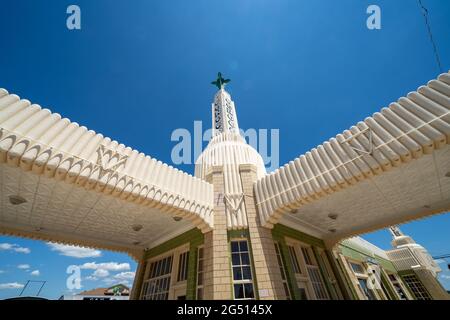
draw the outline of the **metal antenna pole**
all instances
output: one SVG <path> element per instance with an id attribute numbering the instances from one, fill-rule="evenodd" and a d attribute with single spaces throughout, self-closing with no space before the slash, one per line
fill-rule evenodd
<path id="1" fill-rule="evenodd" d="M 28 285 L 30 281 L 31 280 L 27 280 L 27 282 L 24 287 L 23 287 L 21 292 L 20 292 L 19 296 L 23 296 L 22 295 L 24 291 Z"/>
<path id="2" fill-rule="evenodd" d="M 46 281 L 42 281 L 41 280 L 42 284 L 37 294 L 38 297 L 42 289 L 46 283 Z"/>

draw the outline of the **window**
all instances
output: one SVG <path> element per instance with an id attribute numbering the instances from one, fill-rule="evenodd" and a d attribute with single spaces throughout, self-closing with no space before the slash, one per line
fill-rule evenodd
<path id="1" fill-rule="evenodd" d="M 382 281 L 380 281 L 381 288 L 384 295 L 385 299 L 389 300 L 393 300 L 392 299 L 390 295 L 389 292 L 386 287 L 384 282 Z"/>
<path id="2" fill-rule="evenodd" d="M 309 300 L 308 296 L 307 291 L 306 285 L 303 283 L 301 284 L 299 284 L 298 291 L 299 289 L 300 300 Z"/>
<path id="3" fill-rule="evenodd" d="M 325 251 L 320 249 L 319 251 L 323 262 L 324 262 L 324 271 L 326 278 L 327 276 L 336 295 L 337 299 L 343 300 L 343 297 L 338 284 L 329 260 Z"/>
<path id="4" fill-rule="evenodd" d="M 313 265 L 312 260 L 310 256 L 309 250 L 308 249 L 310 248 L 302 247 L 301 246 L 301 250 L 305 260 L 305 263 L 308 265 Z"/>
<path id="5" fill-rule="evenodd" d="M 349 264 L 354 273 L 365 274 L 365 270 L 363 266 L 361 264 L 352 262 L 349 262 Z"/>
<path id="6" fill-rule="evenodd" d="M 367 298 L 369 300 L 376 300 L 372 292 L 367 286 L 367 279 L 364 279 L 358 278 L 358 282 L 359 282 L 360 289 Z"/>
<path id="7" fill-rule="evenodd" d="M 319 268 L 314 258 L 313 253 L 311 248 L 302 246 L 301 249 L 306 265 L 307 270 L 315 295 L 318 300 L 324 300 L 328 299 L 328 294 L 325 288 L 320 272 Z"/>
<path id="8" fill-rule="evenodd" d="M 399 283 L 393 283 L 393 285 L 396 291 L 400 298 L 400 300 L 408 300 L 408 299 L 404 291 L 403 290 L 403 289 Z"/>
<path id="9" fill-rule="evenodd" d="M 321 273 L 312 249 L 310 246 L 302 244 L 292 241 L 288 246 L 289 253 L 295 276 L 301 299 L 307 299 L 309 298 L 322 300 L 329 299 L 328 293 L 325 287 Z"/>
<path id="10" fill-rule="evenodd" d="M 302 273 L 301 270 L 295 250 L 294 246 L 288 246 L 288 248 L 292 265 L 293 269 L 295 273 L 300 274 Z"/>
<path id="11" fill-rule="evenodd" d="M 204 249 L 203 247 L 199 247 L 197 253 L 197 293 L 196 297 L 198 301 L 203 299 L 203 293 L 204 267 Z"/>
<path id="12" fill-rule="evenodd" d="M 180 254 L 179 256 L 178 267 L 178 271 L 177 280 L 178 282 L 187 280 L 188 266 L 189 255 L 189 251 L 187 251 L 185 252 Z"/>
<path id="13" fill-rule="evenodd" d="M 410 289 L 411 291 L 418 300 L 431 300 L 431 297 L 423 285 L 417 277 L 413 274 L 409 275 L 403 276 L 403 279 Z"/>
<path id="14" fill-rule="evenodd" d="M 254 291 L 251 268 L 250 257 L 247 240 L 235 240 L 231 242 L 231 251 L 232 269 L 233 279 L 234 299 L 254 299 L 255 296 Z"/>
<path id="15" fill-rule="evenodd" d="M 287 281 L 287 279 L 284 264 L 282 259 L 281 252 L 279 245 L 279 243 L 275 242 L 274 244 L 278 263 L 280 270 L 280 271 L 282 278 L 283 285 L 285 293 L 285 298 L 286 300 L 290 300 L 291 298 L 289 287 Z"/>
<path id="16" fill-rule="evenodd" d="M 149 275 L 149 279 L 145 281 L 143 285 L 142 296 L 144 300 L 167 300 L 169 295 L 170 283 L 172 268 L 172 262 L 173 256 L 169 256 L 153 262 L 150 264 Z"/>
<path id="17" fill-rule="evenodd" d="M 397 278 L 394 274 L 388 274 L 389 279 L 391 282 L 401 300 L 408 300 L 408 299 L 400 283 Z"/>
<path id="18" fill-rule="evenodd" d="M 369 275 L 367 274 L 366 267 L 361 263 L 353 261 L 348 261 L 348 264 L 353 272 L 356 278 L 358 284 L 357 286 L 362 296 L 361 298 L 365 298 L 369 300 L 377 300 L 377 299 L 373 290 L 368 288 L 367 282 L 369 279 Z"/>

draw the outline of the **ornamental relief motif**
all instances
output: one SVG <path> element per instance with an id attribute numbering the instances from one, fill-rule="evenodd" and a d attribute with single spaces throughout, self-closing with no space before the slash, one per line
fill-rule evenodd
<path id="1" fill-rule="evenodd" d="M 235 127 L 233 108 L 232 107 L 231 100 L 227 98 L 226 101 L 226 112 L 228 127 L 229 130 L 234 129 Z"/>
<path id="2" fill-rule="evenodd" d="M 114 150 L 108 148 L 103 145 L 100 145 L 97 150 L 98 157 L 96 163 L 100 170 L 100 177 L 103 177 L 105 174 L 114 172 L 124 168 L 128 159 L 128 155 L 122 154 Z"/>
<path id="3" fill-rule="evenodd" d="M 243 193 L 238 193 L 236 194 L 225 194 L 224 197 L 224 202 L 227 209 L 229 210 L 231 214 L 236 215 L 237 215 L 238 211 L 243 203 L 244 195 Z"/>
<path id="4" fill-rule="evenodd" d="M 223 131 L 222 120 L 221 112 L 221 108 L 219 104 L 215 102 L 214 107 L 214 122 L 215 129 L 221 132 Z"/>

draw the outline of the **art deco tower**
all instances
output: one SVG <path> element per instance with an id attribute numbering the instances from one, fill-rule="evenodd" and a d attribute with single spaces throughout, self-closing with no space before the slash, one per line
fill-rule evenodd
<path id="1" fill-rule="evenodd" d="M 230 229 L 239 229 L 248 227 L 247 219 L 245 208 L 241 205 L 243 194 L 243 190 L 239 175 L 239 166 L 245 164 L 255 166 L 257 178 L 261 178 L 266 174 L 263 159 L 255 149 L 246 143 L 245 139 L 241 136 L 234 102 L 222 83 L 214 97 L 212 105 L 212 138 L 207 147 L 196 161 L 195 176 L 205 180 L 209 171 L 214 167 L 222 167 L 224 176 L 224 192 L 219 201 L 223 201 L 226 203 L 227 227 Z"/>
<path id="2" fill-rule="evenodd" d="M 249 239 L 250 241 L 244 241 L 253 254 L 254 270 L 246 277 L 256 280 L 258 284 L 258 290 L 248 283 L 242 296 L 257 297 L 263 299 L 280 297 L 284 295 L 284 291 L 276 254 L 270 229 L 262 227 L 256 209 L 256 203 L 253 189 L 255 182 L 266 174 L 263 160 L 256 150 L 247 144 L 240 132 L 234 103 L 224 87 L 229 80 L 222 79 L 220 72 L 217 79 L 214 83 L 219 89 L 215 95 L 212 105 L 212 138 L 207 147 L 196 161 L 195 175 L 199 178 L 205 180 L 213 185 L 214 191 L 214 230 L 205 235 L 205 245 L 206 261 L 210 261 L 205 267 L 210 276 L 205 282 L 205 296 L 214 299 L 228 299 L 233 295 L 229 284 L 242 276 L 235 273 L 235 268 L 229 269 L 230 258 L 227 238 L 231 236 L 236 239 Z M 239 289 L 234 288 L 234 295 L 238 294 Z"/>
<path id="3" fill-rule="evenodd" d="M 409 263 L 411 268 L 415 268 L 420 267 L 428 270 L 436 277 L 441 270 L 439 266 L 425 248 L 419 244 L 414 241 L 413 238 L 403 233 L 398 226 L 394 225 L 389 228 L 390 233 L 391 232 L 393 239 L 391 243 L 395 249 L 389 252 L 393 260 L 397 261 L 398 257 L 394 254 L 402 251 L 403 257 L 410 255 L 412 257 L 409 259 L 404 259 L 405 262 L 416 261 L 413 263 Z"/>

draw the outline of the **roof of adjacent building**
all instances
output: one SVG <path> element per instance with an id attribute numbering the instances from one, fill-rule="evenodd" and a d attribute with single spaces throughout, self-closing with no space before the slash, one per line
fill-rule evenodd
<path id="1" fill-rule="evenodd" d="M 117 288 L 121 295 L 129 295 L 130 291 L 129 287 L 126 286 L 122 284 L 117 285 L 105 288 L 97 288 L 85 291 L 78 293 L 78 295 L 85 296 L 101 296 L 114 295 L 114 289 Z"/>

